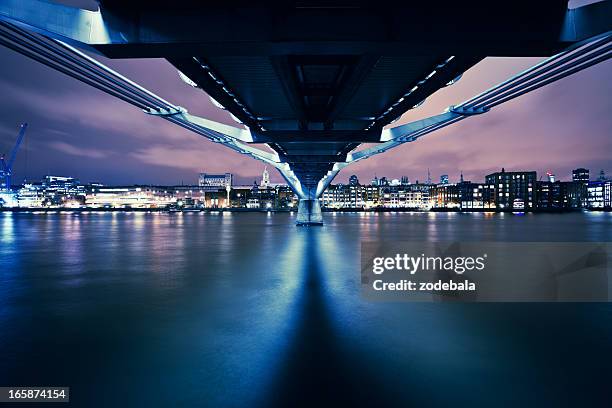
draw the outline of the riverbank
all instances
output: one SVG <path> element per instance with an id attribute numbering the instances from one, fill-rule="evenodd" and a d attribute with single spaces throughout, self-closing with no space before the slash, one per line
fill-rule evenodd
<path id="1" fill-rule="evenodd" d="M 0 208 L 0 212 L 50 213 L 63 212 L 85 213 L 90 212 L 139 212 L 150 213 L 154 212 L 173 213 L 196 212 L 233 212 L 266 213 L 270 212 L 277 213 L 287 213 L 296 212 L 298 209 L 263 209 L 241 208 L 190 208 L 179 210 L 175 209 L 157 208 L 72 208 L 50 207 L 14 207 L 12 208 Z M 586 211 L 591 211 L 610 212 L 612 209 L 579 209 L 575 208 L 565 209 L 550 208 L 550 209 L 517 210 L 509 209 L 461 209 L 433 208 L 429 210 L 414 208 L 339 208 L 335 209 L 327 208 L 322 208 L 322 212 L 354 213 L 357 212 L 381 212 L 385 213 L 390 212 L 449 212 L 470 213 L 474 212 L 479 213 L 483 212 L 504 213 L 522 212 L 537 213 L 574 213 Z"/>

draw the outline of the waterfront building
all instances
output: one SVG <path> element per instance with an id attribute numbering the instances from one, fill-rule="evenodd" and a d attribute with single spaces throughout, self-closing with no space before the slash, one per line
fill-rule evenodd
<path id="1" fill-rule="evenodd" d="M 598 180 L 589 182 L 588 189 L 588 207 L 592 209 L 612 209 L 612 181 L 608 180 L 602 181 Z"/>
<path id="2" fill-rule="evenodd" d="M 41 187 L 44 193 L 44 201 L 43 205 L 48 206 L 66 206 L 71 207 L 83 205 L 85 201 L 86 189 L 84 185 L 80 184 L 78 180 L 72 177 L 55 176 L 47 175 L 42 179 Z"/>
<path id="3" fill-rule="evenodd" d="M 247 198 L 246 208 L 251 209 L 258 209 L 260 208 L 260 204 L 258 199 L 256 198 L 249 198 L 248 200 Z"/>
<path id="4" fill-rule="evenodd" d="M 353 209 L 361 208 L 365 208 L 366 204 L 364 198 L 368 197 L 366 192 L 368 189 L 366 186 L 337 184 L 339 185 L 330 186 L 323 194 L 321 200 L 322 206 L 329 208 L 355 208 Z M 372 203 L 373 207 L 379 203 Z M 370 189 L 375 186 L 369 186 Z"/>
<path id="5" fill-rule="evenodd" d="M 30 208 L 42 207 L 45 201 L 45 196 L 43 187 L 41 183 L 26 183 L 23 187 L 18 190 L 17 199 L 17 206 L 21 207 Z"/>
<path id="6" fill-rule="evenodd" d="M 225 189 L 227 186 L 232 187 L 233 175 L 230 173 L 218 174 L 214 174 L 200 173 L 199 178 L 199 187 L 202 187 L 206 191 L 211 190 L 216 190 L 219 188 Z"/>
<path id="7" fill-rule="evenodd" d="M 431 186 L 430 191 L 431 208 L 459 208 L 460 206 L 459 190 L 456 184 L 441 183 Z"/>
<path id="8" fill-rule="evenodd" d="M 550 209 L 557 208 L 555 209 L 565 208 L 568 206 L 567 202 L 567 198 L 564 193 L 566 189 L 564 185 L 559 181 L 551 181 L 550 176 L 548 181 L 536 181 L 537 193 L 536 192 L 537 201 L 537 208 L 544 209 Z M 551 179 L 554 180 L 554 175 Z"/>
<path id="9" fill-rule="evenodd" d="M 387 208 L 430 209 L 429 196 L 429 186 L 414 184 L 416 185 L 408 185 L 404 186 L 400 185 L 396 185 L 384 187 L 380 195 L 380 206 Z"/>
<path id="10" fill-rule="evenodd" d="M 416 208 L 424 210 L 428 210 L 431 208 L 431 204 L 430 195 L 431 185 L 421 184 L 417 182 L 406 187 L 406 206 L 409 208 Z"/>
<path id="11" fill-rule="evenodd" d="M 177 195 L 174 194 L 173 190 L 164 188 L 148 186 L 118 186 L 116 187 L 100 187 L 94 188 L 86 195 L 85 206 L 92 208 L 162 208 L 177 202 Z"/>
<path id="12" fill-rule="evenodd" d="M 588 169 L 583 168 L 579 168 L 572 171 L 572 185 L 568 186 L 568 201 L 571 207 L 584 208 L 588 206 L 588 187 L 590 179 L 590 173 Z"/>
<path id="13" fill-rule="evenodd" d="M 471 209 L 492 209 L 497 208 L 493 199 L 494 193 L 494 189 L 489 185 L 485 183 L 473 183 L 469 181 L 463 181 L 458 184 L 459 189 L 460 205 L 462 209 L 470 210 Z"/>
<path id="14" fill-rule="evenodd" d="M 18 198 L 17 194 L 13 191 L 10 190 L 0 189 L 0 208 L 9 208 L 18 207 L 19 205 Z"/>
<path id="15" fill-rule="evenodd" d="M 495 204 L 495 208 L 502 209 L 514 209 L 515 203 L 519 203 L 526 209 L 531 209 L 535 208 L 536 202 L 536 171 L 530 171 L 507 172 L 502 167 L 501 172 L 492 173 L 485 177 L 485 181 L 489 186 L 491 197 Z"/>

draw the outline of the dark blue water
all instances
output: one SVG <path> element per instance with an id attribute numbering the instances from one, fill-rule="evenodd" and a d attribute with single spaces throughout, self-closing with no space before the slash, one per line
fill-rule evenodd
<path id="1" fill-rule="evenodd" d="M 612 213 L 538 215 L 426 213 L 380 214 L 326 214 L 324 228 L 296 228 L 290 214 L 198 214 L 89 213 L 23 214 L 0 213 L 0 385 L 71 386 L 71 406 L 208 407 L 294 406 L 304 402 L 316 407 L 326 402 L 352 406 L 609 406 L 612 351 L 612 307 L 608 304 L 488 304 L 372 303 L 361 300 L 359 284 L 359 253 L 361 240 L 390 239 L 407 240 L 612 241 Z"/>

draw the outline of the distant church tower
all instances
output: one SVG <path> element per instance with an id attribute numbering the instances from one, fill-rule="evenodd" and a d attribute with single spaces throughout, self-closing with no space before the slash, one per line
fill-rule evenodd
<path id="1" fill-rule="evenodd" d="M 269 184 L 270 184 L 269 173 L 267 170 L 267 166 L 265 166 L 264 169 L 262 177 L 261 187 L 264 188 L 268 188 Z"/>

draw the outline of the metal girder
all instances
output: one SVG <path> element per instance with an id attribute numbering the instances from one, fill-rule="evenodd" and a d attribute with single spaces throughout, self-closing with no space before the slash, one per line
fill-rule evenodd
<path id="1" fill-rule="evenodd" d="M 594 3 L 574 9 L 568 9 L 566 13 L 560 37 L 561 41 L 570 43 L 587 40 L 588 39 L 610 30 L 610 22 L 612 14 L 612 1 L 607 0 Z"/>
<path id="2" fill-rule="evenodd" d="M 439 52 L 454 48 L 455 43 L 448 41 L 449 30 L 457 31 L 462 21 L 457 37 L 471 37 L 469 48 L 472 55 L 487 53 L 501 47 L 483 36 L 471 35 L 474 27 L 481 25 L 485 31 L 499 27 L 496 38 L 508 50 L 512 50 L 530 36 L 537 36 L 537 40 L 522 47 L 533 55 L 555 46 L 556 36 L 548 37 L 548 31 L 558 28 L 562 19 L 565 5 L 563 0 L 545 2 L 521 1 L 503 9 L 495 19 L 491 19 L 487 9 L 476 3 L 465 3 L 458 7 L 440 7 L 433 4 L 408 2 L 400 5 L 390 2 L 362 1 L 346 2 L 350 7 L 291 7 L 268 7 L 247 2 L 207 3 L 195 0 L 178 2 L 108 0 L 100 1 L 103 7 L 102 14 L 95 11 L 86 13 L 72 12 L 70 7 L 38 0 L 3 0 L 5 14 L 14 22 L 23 21 L 51 35 L 99 46 L 116 57 L 134 52 L 134 48 L 119 45 L 124 43 L 145 45 L 139 49 L 140 57 L 159 57 L 171 50 L 191 57 L 194 47 L 203 52 L 199 55 L 226 54 L 288 55 L 288 49 L 306 55 L 320 55 L 331 52 L 355 55 L 362 55 L 384 49 L 386 54 L 400 55 L 409 50 L 420 52 Z M 524 28 L 515 33 L 512 29 L 518 20 Z M 99 37 L 96 33 L 102 32 L 101 18 L 107 35 Z M 227 24 L 238 19 L 241 24 Z M 88 27 L 95 28 L 91 37 Z M 302 33 L 296 39 L 295 31 Z"/>
<path id="3" fill-rule="evenodd" d="M 88 46 L 128 42 L 117 32 L 113 33 L 111 29 L 106 25 L 100 10 L 92 11 L 39 0 L 1 0 L 0 5 L 0 20 L 7 21 L 25 28 L 68 43 Z"/>
<path id="4" fill-rule="evenodd" d="M 254 143 L 281 143 L 285 144 L 298 143 L 309 143 L 313 142 L 322 143 L 337 143 L 341 142 L 348 143 L 372 143 L 380 141 L 380 130 L 372 130 L 368 131 L 360 130 L 300 130 L 293 131 L 279 130 L 267 130 L 265 131 L 251 130 Z"/>

